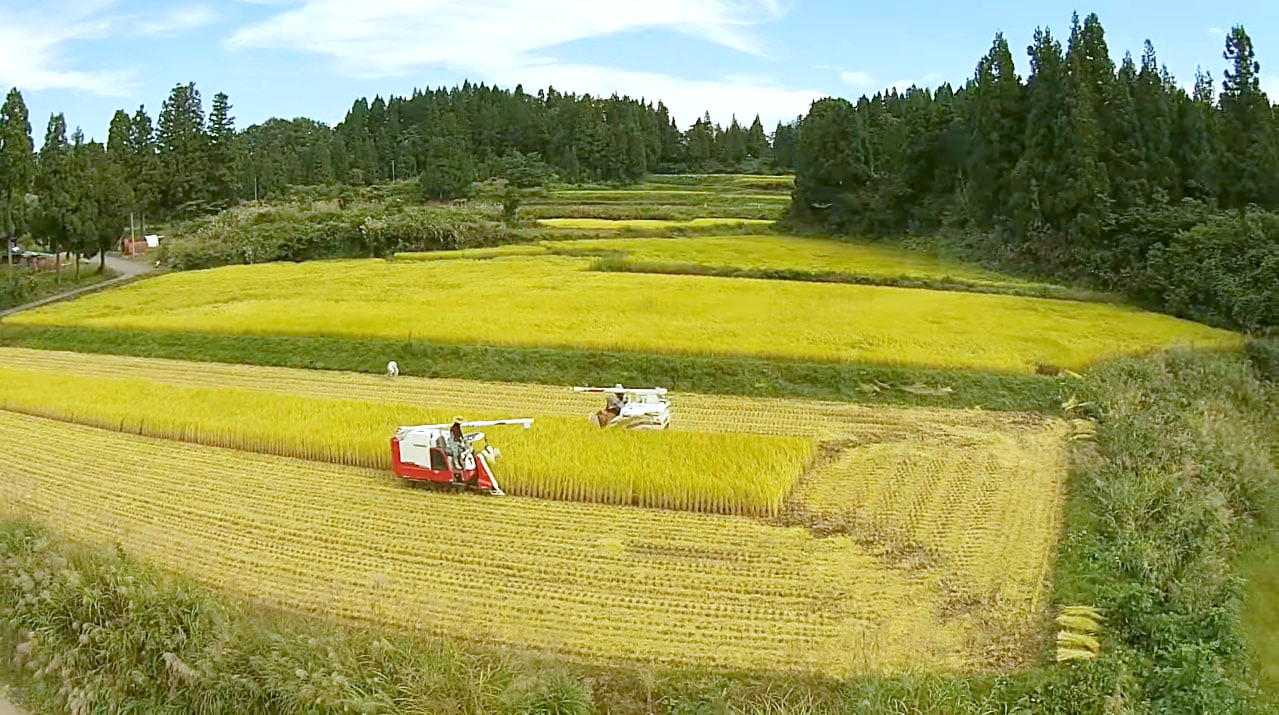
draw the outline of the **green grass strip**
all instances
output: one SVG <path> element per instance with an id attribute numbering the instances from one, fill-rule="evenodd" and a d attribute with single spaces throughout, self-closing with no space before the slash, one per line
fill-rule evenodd
<path id="1" fill-rule="evenodd" d="M 705 276 L 897 287 L 919 289 L 994 294 L 1091 302 L 1121 302 L 1119 298 L 1085 290 L 1047 284 L 978 282 L 951 277 L 931 278 L 792 269 L 742 268 L 727 266 L 711 266 L 693 263 L 670 263 L 659 261 L 637 261 L 619 257 L 604 257 L 592 264 L 592 270 L 608 272 Z"/>
<path id="2" fill-rule="evenodd" d="M 402 375 L 553 384 L 625 383 L 660 385 L 676 391 L 848 401 L 873 404 L 1057 412 L 1071 388 L 1066 379 L 986 371 L 934 369 L 772 360 L 730 356 L 689 356 L 544 348 L 524 348 L 443 344 L 416 341 L 288 336 L 237 336 L 169 331 L 106 330 L 89 328 L 0 326 L 0 345 L 57 350 L 374 373 L 384 373 L 388 360 L 396 360 Z"/>

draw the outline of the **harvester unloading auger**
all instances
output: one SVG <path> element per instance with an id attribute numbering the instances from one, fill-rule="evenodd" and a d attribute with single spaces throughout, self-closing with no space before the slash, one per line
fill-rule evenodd
<path id="1" fill-rule="evenodd" d="M 667 428 L 670 420 L 670 403 L 666 398 L 667 390 L 663 388 L 626 388 L 619 384 L 611 388 L 601 387 L 575 387 L 573 391 L 581 393 L 603 393 L 607 395 L 607 402 L 605 408 L 590 415 L 591 422 L 602 428 L 645 429 L 659 430 Z"/>
<path id="2" fill-rule="evenodd" d="M 486 443 L 482 449 L 477 449 L 477 443 L 485 439 L 484 432 L 465 432 L 469 428 L 475 428 L 517 425 L 529 430 L 534 420 L 530 418 L 465 422 L 459 417 L 451 423 L 417 426 L 401 427 L 391 439 L 392 465 L 395 474 L 404 479 L 499 495 L 503 494 L 489 463 L 501 457 L 497 448 Z"/>

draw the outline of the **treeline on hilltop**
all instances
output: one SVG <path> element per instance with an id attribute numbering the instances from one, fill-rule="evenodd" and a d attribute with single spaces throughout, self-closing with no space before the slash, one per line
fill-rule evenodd
<path id="1" fill-rule="evenodd" d="M 154 122 L 143 106 L 131 115 L 120 109 L 112 118 L 105 145 L 86 140 L 77 129 L 68 142 L 62 114 L 50 117 L 42 150 L 35 154 L 26 108 L 17 87 L 9 91 L 0 125 L 0 178 L 8 232 L 21 232 L 27 220 L 42 215 L 44 223 L 32 232 L 52 246 L 61 230 L 80 236 L 70 199 L 111 190 L 106 211 L 118 219 L 129 211 L 154 217 L 194 214 L 221 208 L 241 199 L 279 196 L 292 185 L 368 184 L 395 179 L 420 178 L 425 196 L 450 199 L 475 180 L 501 175 L 520 185 L 537 185 L 556 177 L 563 181 L 634 182 L 651 172 L 788 171 L 794 159 L 794 128 L 780 123 L 770 139 L 758 117 L 747 127 L 734 118 L 726 129 L 704 115 L 683 132 L 665 106 L 624 97 L 599 98 L 544 90 L 535 95 L 467 82 L 460 87 L 413 92 L 412 96 L 356 100 L 344 120 L 334 128 L 307 118 L 275 119 L 237 131 L 227 94 L 216 94 L 207 118 L 199 90 L 193 84 L 175 85 Z M 67 185 L 67 197 L 48 195 L 55 186 Z M 125 212 L 111 211 L 119 203 Z"/>
<path id="2" fill-rule="evenodd" d="M 1259 87 L 1259 67 L 1249 35 L 1239 26 L 1226 36 L 1224 58 L 1229 63 L 1218 95 L 1212 78 L 1200 70 L 1189 93 L 1158 62 L 1153 45 L 1147 41 L 1139 61 L 1128 55 L 1115 67 L 1099 20 L 1094 13 L 1081 22 L 1076 14 L 1065 49 L 1048 29 L 1039 29 L 1028 48 L 1030 71 L 1024 82 L 1018 75 L 1012 51 L 1001 33 L 964 87 L 892 91 L 852 102 L 834 98 L 817 101 L 798 124 L 794 218 L 846 233 L 884 235 L 944 233 L 959 228 L 967 237 L 966 250 L 983 258 L 1124 293 L 1151 307 L 1230 327 L 1248 329 L 1279 325 L 1279 215 L 1267 212 L 1279 208 L 1279 112 Z"/>

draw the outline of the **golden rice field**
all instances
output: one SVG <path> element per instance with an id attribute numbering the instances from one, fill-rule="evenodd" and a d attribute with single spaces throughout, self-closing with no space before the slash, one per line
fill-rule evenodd
<path id="1" fill-rule="evenodd" d="M 642 201 L 657 203 L 690 204 L 695 205 L 700 202 L 708 202 L 740 200 L 781 204 L 790 202 L 791 198 L 789 193 L 731 193 L 721 189 L 680 189 L 664 186 L 654 188 L 597 190 L 593 189 L 571 189 L 550 191 L 548 195 L 551 200 L 566 202 L 584 202 L 588 203 Z"/>
<path id="2" fill-rule="evenodd" d="M 878 471 L 880 485 L 824 486 L 821 468 L 802 485 L 794 506 L 780 521 L 521 498 L 441 494 L 397 487 L 386 473 L 129 435 L 1 411 L 0 514 L 37 520 L 76 539 L 117 544 L 146 561 L 270 605 L 540 651 L 595 662 L 631 661 L 845 675 L 900 672 L 922 668 L 981 672 L 1031 663 L 1040 647 L 1040 602 L 1059 523 L 1064 460 L 1060 421 L 994 413 L 860 408 L 800 402 L 779 414 L 771 402 L 742 400 L 743 423 L 772 421 L 768 429 L 825 432 L 833 441 L 829 464 L 841 464 L 863 442 L 912 441 L 935 452 L 936 469 Z M 956 447 L 980 438 L 1007 456 L 978 463 L 954 455 Z M 206 366 L 171 361 L 129 362 L 130 366 L 169 364 L 162 379 L 173 382 Z M 321 374 L 318 389 L 363 391 L 364 385 Z M 286 371 L 266 369 L 240 372 L 246 384 L 270 383 Z M 699 407 L 732 415 L 733 398 L 714 398 Z M 89 358 L 86 376 L 125 364 Z M 230 380 L 241 367 L 230 368 L 209 380 Z M 897 498 L 932 491 L 948 498 Z M 968 526 L 967 538 L 955 538 L 960 521 Z M 913 511 L 883 505 L 916 503 Z M 6 359 L 35 351 L 4 351 Z M 51 354 L 62 366 L 74 358 Z"/>
<path id="3" fill-rule="evenodd" d="M 559 256 L 533 257 L 510 256 L 487 261 L 389 262 L 370 260 L 232 266 L 163 275 L 114 290 L 10 316 L 5 324 L 277 335 L 320 335 L 476 344 L 710 355 L 744 355 L 790 359 L 1005 370 L 1029 373 L 1042 364 L 1076 369 L 1103 358 L 1157 347 L 1235 345 L 1238 335 L 1131 307 L 999 295 L 694 276 L 602 273 L 589 271 L 590 260 Z"/>
<path id="4" fill-rule="evenodd" d="M 0 367 L 0 408 L 115 430 L 211 445 L 386 470 L 390 469 L 389 439 L 401 425 L 448 423 L 460 407 L 443 401 L 414 406 L 361 399 L 335 399 L 226 387 L 177 386 L 147 379 L 78 374 L 70 371 Z M 504 492 L 538 497 L 726 513 L 774 515 L 812 458 L 813 441 L 799 437 L 684 431 L 653 432 L 600 430 L 587 422 L 585 412 L 575 418 L 538 415 L 533 430 L 493 428 L 486 433 L 505 455 L 494 465 Z M 488 409 L 466 413 L 466 419 L 498 419 L 520 415 Z"/>
<path id="5" fill-rule="evenodd" d="M 706 217 L 688 220 L 632 219 L 552 218 L 539 219 L 538 223 L 550 228 L 586 230 L 620 230 L 625 229 L 648 230 L 665 230 L 683 228 L 735 226 L 771 226 L 775 221 L 763 219 L 737 218 L 713 218 Z"/>
<path id="6" fill-rule="evenodd" d="M 1032 285 L 1031 283 L 972 265 L 889 246 L 836 240 L 827 238 L 774 235 L 695 236 L 693 237 L 590 239 L 570 241 L 548 242 L 547 246 L 621 252 L 632 260 L 649 263 L 693 264 L 716 268 L 792 270 L 920 279 L 956 279 L 979 285 L 1002 286 Z"/>

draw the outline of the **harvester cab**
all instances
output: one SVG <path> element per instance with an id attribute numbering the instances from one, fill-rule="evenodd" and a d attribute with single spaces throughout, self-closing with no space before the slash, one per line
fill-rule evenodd
<path id="1" fill-rule="evenodd" d="M 497 448 L 487 443 L 485 433 L 467 429 L 517 425 L 529 430 L 534 420 L 530 418 L 466 422 L 457 417 L 453 422 L 443 424 L 401 427 L 391 439 L 392 467 L 396 475 L 407 480 L 445 485 L 458 489 L 469 489 L 491 494 L 503 494 L 490 465 L 501 456 Z M 477 444 L 481 442 L 485 443 L 482 449 Z"/>
<path id="2" fill-rule="evenodd" d="M 647 429 L 658 430 L 667 428 L 670 420 L 670 405 L 665 388 L 628 388 L 619 384 L 612 387 L 575 387 L 573 391 L 581 393 L 605 393 L 607 402 L 605 408 L 590 415 L 591 422 L 602 428 Z"/>

